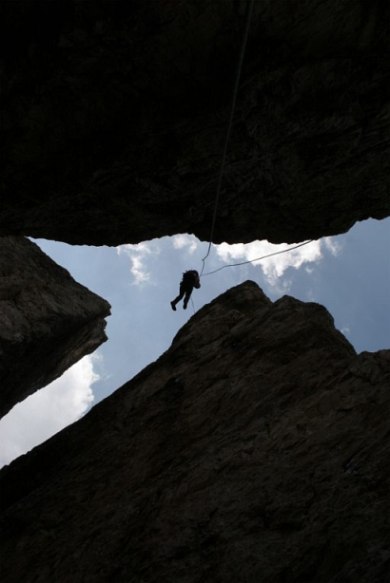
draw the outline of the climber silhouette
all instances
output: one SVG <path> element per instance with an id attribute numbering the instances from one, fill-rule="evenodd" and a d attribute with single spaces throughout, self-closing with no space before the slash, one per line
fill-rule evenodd
<path id="1" fill-rule="evenodd" d="M 201 287 L 200 282 L 199 275 L 196 270 L 190 270 L 183 273 L 182 280 L 180 284 L 180 291 L 178 296 L 174 300 L 170 302 L 173 310 L 176 311 L 176 304 L 184 297 L 183 308 L 186 309 L 191 295 L 194 287 L 198 289 Z"/>

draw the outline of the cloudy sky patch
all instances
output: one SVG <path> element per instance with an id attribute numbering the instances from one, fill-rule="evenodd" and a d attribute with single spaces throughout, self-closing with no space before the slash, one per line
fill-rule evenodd
<path id="1" fill-rule="evenodd" d="M 187 252 L 192 255 L 198 248 L 200 244 L 199 240 L 193 235 L 184 234 L 180 234 L 172 237 L 172 242 L 173 248 L 177 250 L 186 248 Z"/>
<path id="2" fill-rule="evenodd" d="M 0 420 L 0 441 L 1 445 L 0 458 L 0 467 L 8 463 L 13 459 L 25 453 L 62 429 L 80 418 L 92 404 L 94 400 L 92 385 L 100 379 L 94 370 L 94 356 L 90 355 L 83 358 L 69 369 L 58 379 L 15 406 L 8 414 Z"/>
<path id="3" fill-rule="evenodd" d="M 341 241 L 337 240 L 336 238 L 330 237 L 326 237 L 322 239 L 324 245 L 330 252 L 333 256 L 336 256 L 340 254 L 342 250 L 342 245 Z"/>
<path id="4" fill-rule="evenodd" d="M 147 266 L 148 260 L 152 254 L 157 255 L 161 252 L 156 239 L 151 241 L 144 242 L 137 244 L 126 244 L 116 247 L 118 255 L 123 254 L 127 255 L 130 260 L 130 272 L 133 277 L 132 285 L 141 285 L 147 283 L 152 283 L 152 275 Z"/>
<path id="5" fill-rule="evenodd" d="M 215 247 L 217 254 L 226 264 L 244 261 L 253 261 L 257 258 L 277 252 L 286 251 L 285 253 L 270 257 L 254 263 L 260 267 L 269 284 L 275 286 L 278 284 L 277 280 L 281 278 L 286 270 L 290 267 L 297 269 L 301 267 L 304 263 L 319 261 L 322 257 L 321 248 L 321 241 L 313 241 L 301 247 L 294 249 L 295 245 L 281 244 L 277 245 L 264 241 L 255 241 L 248 244 L 238 244 L 230 245 L 224 243 Z"/>

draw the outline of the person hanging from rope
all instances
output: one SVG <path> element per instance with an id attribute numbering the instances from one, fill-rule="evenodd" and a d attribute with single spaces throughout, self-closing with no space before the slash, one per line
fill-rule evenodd
<path id="1" fill-rule="evenodd" d="M 194 287 L 198 289 L 201 287 L 199 275 L 196 270 L 190 270 L 183 273 L 182 282 L 181 280 L 179 295 L 172 301 L 170 303 L 173 310 L 176 311 L 176 306 L 179 301 L 184 297 L 183 305 L 183 309 L 186 309 Z"/>

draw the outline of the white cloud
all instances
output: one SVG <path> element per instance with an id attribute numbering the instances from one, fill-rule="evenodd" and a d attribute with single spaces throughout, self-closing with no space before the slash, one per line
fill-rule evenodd
<path id="1" fill-rule="evenodd" d="M 333 256 L 335 256 L 339 255 L 342 249 L 342 245 L 332 237 L 325 237 L 323 240 L 325 247 L 330 251 Z"/>
<path id="2" fill-rule="evenodd" d="M 70 368 L 59 378 L 14 407 L 7 415 L 0 420 L 0 440 L 2 447 L 0 454 L 0 467 L 8 463 L 44 441 L 71 423 L 79 419 L 87 410 L 93 401 L 94 397 L 91 385 L 99 379 L 93 368 L 94 355 L 88 355 Z"/>
<path id="3" fill-rule="evenodd" d="M 126 244 L 116 247 L 118 255 L 125 253 L 130 257 L 130 271 L 134 279 L 133 285 L 141 285 L 147 283 L 152 283 L 151 278 L 151 274 L 148 270 L 146 263 L 148 259 L 151 255 L 158 255 L 160 251 L 158 240 L 154 240 L 145 242 L 137 244 Z"/>
<path id="4" fill-rule="evenodd" d="M 259 266 L 262 270 L 269 284 L 276 286 L 278 281 L 283 275 L 287 268 L 292 267 L 296 269 L 300 268 L 303 264 L 318 261 L 322 258 L 321 247 L 321 241 L 313 241 L 296 249 L 293 249 L 294 245 L 283 244 L 275 245 L 266 241 L 256 241 L 246 244 L 241 243 L 232 245 L 225 243 L 215 246 L 218 256 L 226 263 L 244 261 L 252 261 L 257 258 L 268 254 L 286 250 L 286 253 L 263 259 L 262 261 L 254 264 Z M 331 248 L 331 240 L 328 244 L 328 248 Z"/>
<path id="5" fill-rule="evenodd" d="M 135 255 L 131 257 L 131 266 L 130 270 L 134 278 L 134 284 L 139 285 L 146 282 L 150 280 L 150 273 L 146 271 L 143 262 L 143 257 Z"/>
<path id="6" fill-rule="evenodd" d="M 172 238 L 173 247 L 178 250 L 178 249 L 182 249 L 186 247 L 189 254 L 193 254 L 198 248 L 199 241 L 194 235 L 182 234 L 176 235 Z"/>

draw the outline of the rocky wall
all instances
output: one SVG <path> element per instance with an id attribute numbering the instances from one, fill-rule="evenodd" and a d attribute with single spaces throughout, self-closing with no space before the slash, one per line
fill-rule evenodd
<path id="1" fill-rule="evenodd" d="M 170 350 L 76 423 L 0 471 L 3 578 L 9 583 L 22 581 L 123 582 L 249 582 L 383 583 L 388 579 L 390 530 L 388 510 L 390 448 L 388 422 L 390 411 L 390 351 L 358 354 L 337 329 L 324 307 L 285 296 L 273 304 L 252 281 L 231 289 L 200 310 L 175 337 Z"/>
<path id="2" fill-rule="evenodd" d="M 44 254 L 35 243 L 21 237 L 0 237 L 0 355 L 1 415 L 6 414 L 15 404 L 61 375 L 68 368 L 85 355 L 92 352 L 107 339 L 104 331 L 106 323 L 105 319 L 110 313 L 110 305 L 106 301 L 73 280 L 69 273 Z"/>
<path id="3" fill-rule="evenodd" d="M 202 0 L 122 1 L 54 0 L 50 2 L 3 2 L 0 11 L 2 25 L 0 70 L 2 90 L 1 109 L 2 123 L 1 156 L 3 164 L 1 185 L 0 234 L 35 236 L 81 244 L 108 245 L 137 242 L 188 231 L 208 241 L 238 57 L 249 3 L 243 0 Z M 262 238 L 275 242 L 293 242 L 344 232 L 356 222 L 371 217 L 379 219 L 390 215 L 389 165 L 390 155 L 390 57 L 390 4 L 381 0 L 267 0 L 255 2 L 231 137 L 228 148 L 213 241 L 244 242 Z"/>

